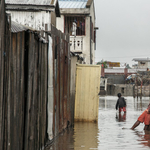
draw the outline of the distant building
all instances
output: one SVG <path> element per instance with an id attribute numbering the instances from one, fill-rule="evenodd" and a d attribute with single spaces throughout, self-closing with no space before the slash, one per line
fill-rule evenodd
<path id="1" fill-rule="evenodd" d="M 137 69 L 138 68 L 138 64 L 134 64 L 133 66 L 132 64 L 132 68 Z"/>
<path id="2" fill-rule="evenodd" d="M 134 58 L 133 61 L 138 62 L 137 67 L 137 69 L 145 69 L 150 68 L 150 59 L 148 58 Z"/>
<path id="3" fill-rule="evenodd" d="M 95 27 L 95 15 L 94 0 L 59 0 L 59 2 L 61 17 L 59 18 L 57 18 L 57 28 L 63 32 L 70 34 L 70 50 L 73 52 L 80 54 L 80 56 L 84 58 L 84 63 L 87 64 L 94 64 L 95 62 L 95 51 L 96 45 L 95 47 L 96 41 L 96 30 L 99 29 Z"/>
<path id="4" fill-rule="evenodd" d="M 59 5 L 57 0 L 5 0 L 7 13 L 10 13 L 11 15 L 11 20 L 20 24 L 28 26 L 37 30 L 45 30 L 46 27 L 46 30 L 50 30 L 51 26 L 51 24 L 55 26 L 56 28 L 56 17 L 58 17 L 60 16 Z"/>

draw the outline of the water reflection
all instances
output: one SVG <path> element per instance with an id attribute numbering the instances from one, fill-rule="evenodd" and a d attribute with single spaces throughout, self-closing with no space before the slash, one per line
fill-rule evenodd
<path id="1" fill-rule="evenodd" d="M 74 140 L 73 136 L 74 132 L 74 129 L 70 128 L 66 130 L 53 140 L 55 141 L 47 147 L 46 146 L 45 150 L 70 150 L 74 149 Z"/>
<path id="2" fill-rule="evenodd" d="M 68 129 L 58 137 L 54 140 L 53 144 L 47 147 L 46 150 L 80 150 L 97 149 L 98 147 L 98 142 L 99 144 L 98 137 L 98 132 L 99 134 L 98 128 L 98 124 L 96 123 L 92 123 L 84 122 L 86 123 L 78 122 L 80 123 L 75 123 L 74 129 Z"/>
<path id="3" fill-rule="evenodd" d="M 136 132 L 135 131 L 136 135 L 140 137 L 140 140 L 139 140 L 142 145 L 150 147 L 150 131 L 145 131 L 141 132 L 137 131 Z"/>
<path id="4" fill-rule="evenodd" d="M 119 122 L 125 122 L 126 120 L 126 113 L 116 113 L 116 120 Z"/>
<path id="5" fill-rule="evenodd" d="M 81 150 L 93 149 L 97 149 L 98 147 L 98 143 L 99 143 L 98 139 L 98 135 L 99 131 L 98 128 L 98 124 L 96 123 L 83 123 L 79 122 L 81 123 L 75 123 L 74 130 L 74 140 L 75 138 L 74 147 L 75 145 L 74 149 L 76 150 L 83 149 Z"/>

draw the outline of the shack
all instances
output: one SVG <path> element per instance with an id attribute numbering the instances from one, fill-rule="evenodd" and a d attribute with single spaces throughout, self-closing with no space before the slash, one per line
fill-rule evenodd
<path id="1" fill-rule="evenodd" d="M 1 28 L 0 36 L 3 41 L 1 41 L 0 54 L 0 60 L 1 64 L 0 71 L 0 94 L 0 115 L 1 127 L 0 149 L 6 150 L 7 149 L 18 150 L 22 149 L 26 150 L 41 149 L 44 147 L 48 140 L 51 140 L 61 132 L 72 124 L 71 114 L 73 114 L 72 105 L 70 98 L 70 65 L 71 67 L 70 59 L 69 36 L 64 34 L 59 31 L 51 24 L 51 31 L 40 31 L 27 26 L 22 25 L 12 21 L 10 15 L 5 15 L 4 3 L 1 3 L 0 12 L 3 17 L 1 23 L 0 22 Z"/>

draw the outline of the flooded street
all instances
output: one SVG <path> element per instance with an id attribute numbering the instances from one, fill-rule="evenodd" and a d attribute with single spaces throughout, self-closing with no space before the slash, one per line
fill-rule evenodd
<path id="1" fill-rule="evenodd" d="M 54 140 L 53 144 L 45 149 L 48 150 L 118 150 L 122 149 L 127 150 L 133 149 L 140 150 L 146 150 L 150 149 L 150 131 L 145 132 L 143 129 L 144 128 L 144 124 L 140 124 L 134 131 L 130 129 L 137 119 L 142 112 L 146 109 L 148 104 L 150 100 L 148 97 L 141 100 L 134 99 L 133 97 L 125 97 L 127 100 L 127 112 L 125 116 L 123 113 L 119 115 L 118 111 L 115 110 L 115 106 L 117 98 L 117 97 L 108 96 L 106 97 L 100 97 L 99 106 L 99 112 L 98 123 L 82 123 L 80 122 L 75 124 L 73 129 L 69 129 L 67 130 Z"/>

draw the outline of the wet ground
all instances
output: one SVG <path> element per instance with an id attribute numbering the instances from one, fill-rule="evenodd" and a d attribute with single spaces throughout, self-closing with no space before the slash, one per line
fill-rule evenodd
<path id="1" fill-rule="evenodd" d="M 118 97 L 112 97 L 109 96 L 105 97 L 100 97 L 99 106 L 99 112 L 98 123 L 75 123 L 74 127 L 73 129 L 69 129 L 67 130 L 54 140 L 53 145 L 50 146 L 45 149 L 48 150 L 130 150 L 134 149 L 139 150 L 149 150 L 150 148 L 150 131 L 145 132 L 143 129 L 144 128 L 144 124 L 140 124 L 134 131 L 130 129 L 137 119 L 140 114 L 146 109 L 149 102 L 150 102 L 150 98 L 144 98 L 141 100 L 134 99 L 133 97 L 125 97 L 127 102 L 127 111 L 126 116 L 123 112 L 120 116 L 118 112 L 118 111 L 115 110 L 115 106 L 117 98 Z"/>

